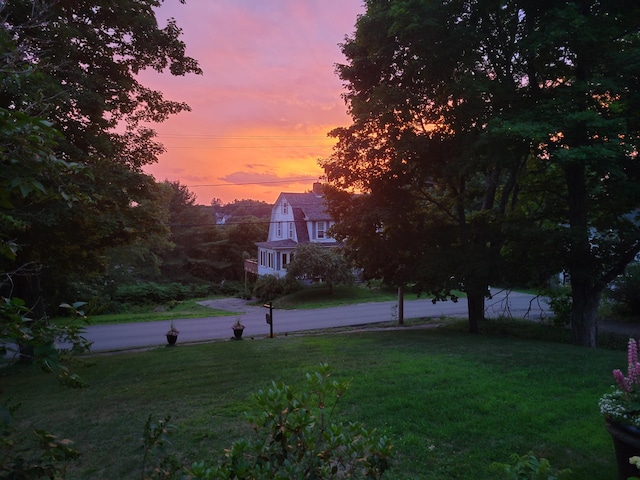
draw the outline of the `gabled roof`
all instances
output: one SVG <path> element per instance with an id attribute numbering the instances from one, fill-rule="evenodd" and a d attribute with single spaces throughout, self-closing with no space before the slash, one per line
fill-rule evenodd
<path id="1" fill-rule="evenodd" d="M 273 213 L 282 200 L 286 201 L 293 217 L 293 224 L 295 229 L 297 242 L 292 239 L 275 240 L 271 240 L 255 243 L 258 247 L 272 250 L 285 249 L 294 249 L 297 245 L 310 242 L 309 230 L 307 226 L 307 222 L 325 221 L 330 222 L 331 218 L 326 209 L 324 197 L 316 192 L 300 193 L 289 193 L 283 192 L 279 196 L 273 208 L 272 215 L 273 222 Z"/>
<path id="2" fill-rule="evenodd" d="M 290 239 L 286 239 L 282 240 L 270 241 L 262 242 L 258 242 L 255 244 L 259 247 L 271 249 L 290 249 L 295 248 L 298 244 L 294 240 Z"/>
<path id="3" fill-rule="evenodd" d="M 296 235 L 299 243 L 306 243 L 310 241 L 309 236 L 308 229 L 307 231 L 306 223 L 304 219 L 305 215 L 300 207 L 292 207 L 292 210 L 294 218 L 294 223 L 296 231 Z"/>
<path id="4" fill-rule="evenodd" d="M 306 193 L 281 193 L 280 196 L 286 199 L 289 204 L 294 210 L 294 214 L 297 208 L 303 213 L 305 219 L 311 221 L 326 220 L 330 220 L 331 218 L 327 212 L 324 197 L 311 192 Z"/>

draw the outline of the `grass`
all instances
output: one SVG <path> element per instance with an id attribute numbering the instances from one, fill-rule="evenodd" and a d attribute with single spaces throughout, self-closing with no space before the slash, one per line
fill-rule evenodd
<path id="1" fill-rule="evenodd" d="M 274 301 L 274 307 L 282 309 L 310 309 L 370 302 L 397 301 L 397 291 L 384 288 L 370 288 L 359 286 L 348 287 L 344 286 L 335 286 L 331 295 L 327 286 L 321 285 L 308 287 L 292 294 L 280 298 Z M 91 324 L 113 324 L 137 322 L 145 322 L 161 320 L 172 320 L 186 318 L 196 318 L 237 315 L 237 312 L 233 312 L 215 309 L 198 304 L 202 299 L 192 299 L 178 302 L 170 306 L 163 305 L 127 307 L 127 313 L 102 314 L 89 316 Z M 414 293 L 405 291 L 405 300 L 413 300 L 420 298 Z M 461 292 L 456 292 L 461 298 L 465 295 Z M 53 319 L 55 323 L 65 319 Z"/>
<path id="2" fill-rule="evenodd" d="M 140 322 L 148 322 L 162 320 L 168 320 L 188 318 L 197 318 L 235 315 L 238 313 L 215 309 L 196 303 L 205 299 L 191 299 L 189 300 L 180 301 L 169 307 L 163 306 L 149 306 L 127 307 L 127 313 L 120 313 L 96 315 L 90 316 L 90 324 L 114 324 Z M 53 319 L 54 322 L 58 322 L 63 319 Z"/>
<path id="3" fill-rule="evenodd" d="M 508 462 L 511 453 L 526 454 L 529 450 L 550 460 L 554 466 L 573 470 L 573 478 L 616 479 L 613 446 L 597 407 L 598 398 L 611 386 L 611 370 L 625 366 L 625 352 L 589 349 L 559 343 L 489 334 L 474 335 L 458 332 L 455 322 L 444 329 L 395 330 L 280 337 L 271 339 L 160 348 L 144 352 L 92 357 L 96 365 L 80 372 L 92 386 L 79 392 L 58 387 L 53 378 L 34 367 L 16 366 L 0 371 L 3 389 L 23 405 L 18 412 L 26 430 L 35 425 L 74 440 L 83 454 L 69 472 L 69 479 L 139 478 L 142 428 L 149 413 L 159 419 L 170 413 L 175 427 L 172 443 L 185 465 L 200 459 L 218 460 L 234 439 L 252 434 L 242 414 L 251 407 L 250 394 L 276 380 L 297 383 L 321 362 L 330 363 L 337 377 L 351 379 L 351 387 L 339 406 L 339 414 L 350 420 L 361 421 L 392 436 L 396 453 L 392 469 L 385 478 L 401 480 L 496 479 L 489 466 L 493 462 Z"/>
<path id="4" fill-rule="evenodd" d="M 322 308 L 360 303 L 374 302 L 397 301 L 397 290 L 384 287 L 375 287 L 371 288 L 364 286 L 337 286 L 333 288 L 333 292 L 329 294 L 329 287 L 324 285 L 313 285 L 291 294 L 277 299 L 273 302 L 274 307 L 281 309 L 307 309 Z M 413 300 L 426 297 L 424 295 L 420 296 L 406 288 L 404 300 Z M 461 292 L 455 292 L 459 297 L 463 298 L 465 294 Z"/>

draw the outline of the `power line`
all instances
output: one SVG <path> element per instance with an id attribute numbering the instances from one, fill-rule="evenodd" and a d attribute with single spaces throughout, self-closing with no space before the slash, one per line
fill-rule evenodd
<path id="1" fill-rule="evenodd" d="M 211 226 L 218 227 L 222 226 L 243 225 L 262 225 L 274 223 L 279 223 L 277 222 L 272 222 L 269 220 L 264 221 L 246 222 L 236 222 L 214 223 L 206 223 L 198 224 L 200 223 L 182 224 L 166 224 L 170 227 L 206 227 Z"/>
<path id="2" fill-rule="evenodd" d="M 303 139 L 307 140 L 318 139 L 326 140 L 330 137 L 326 135 L 253 135 L 236 135 L 238 136 L 226 135 L 192 134 L 158 134 L 157 139 L 190 139 L 213 140 L 268 140 L 272 139 L 287 140 L 299 140 Z M 318 145 L 222 145 L 218 146 L 214 145 L 192 146 L 164 146 L 167 148 L 210 148 L 233 149 L 238 148 L 247 149 L 270 148 L 327 148 L 329 144 L 326 143 Z"/>
<path id="3" fill-rule="evenodd" d="M 157 138 L 195 138 L 218 139 L 244 139 L 242 140 L 251 139 L 286 139 L 293 138 L 291 139 L 310 138 L 319 138 L 326 139 L 330 137 L 323 135 L 274 135 L 236 136 L 219 135 L 199 134 L 158 134 Z"/>
<path id="4" fill-rule="evenodd" d="M 217 146 L 213 145 L 191 146 L 167 146 L 163 146 L 167 149 L 253 149 L 276 148 L 327 148 L 331 145 L 273 145 L 251 146 Z"/>
<path id="5" fill-rule="evenodd" d="M 213 187 L 232 186 L 255 185 L 263 185 L 283 183 L 297 183 L 311 181 L 318 181 L 318 176 L 313 178 L 307 178 L 293 179 L 273 181 L 252 182 L 240 183 L 209 184 L 187 185 L 186 187 L 190 188 L 197 187 Z"/>

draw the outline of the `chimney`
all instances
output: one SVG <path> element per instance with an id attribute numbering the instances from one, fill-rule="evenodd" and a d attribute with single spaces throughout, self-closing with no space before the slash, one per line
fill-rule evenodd
<path id="1" fill-rule="evenodd" d="M 323 193 L 323 187 L 322 183 L 316 182 L 314 182 L 313 185 L 312 192 L 316 195 L 321 196 Z"/>

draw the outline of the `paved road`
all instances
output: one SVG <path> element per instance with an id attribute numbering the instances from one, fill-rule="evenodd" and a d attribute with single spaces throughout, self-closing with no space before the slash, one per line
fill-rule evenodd
<path id="1" fill-rule="evenodd" d="M 308 310 L 274 310 L 273 330 L 276 335 L 314 329 L 344 326 L 353 326 L 390 321 L 396 318 L 396 302 L 381 302 Z M 87 327 L 85 337 L 93 342 L 92 351 L 97 352 L 112 351 L 166 345 L 165 334 L 169 326 L 169 321 L 109 325 L 96 325 Z M 486 317 L 496 317 L 502 315 L 510 315 L 516 317 L 527 317 L 535 320 L 548 317 L 550 313 L 548 306 L 544 301 L 531 295 L 511 292 L 507 295 L 502 291 L 486 302 Z M 173 321 L 180 332 L 178 343 L 185 343 L 230 338 L 232 334 L 231 326 L 237 317 L 209 317 L 196 319 L 181 319 Z M 248 305 L 243 301 L 236 299 L 224 299 L 203 302 L 212 307 L 239 312 L 237 316 L 246 327 L 244 337 L 263 337 L 269 334 L 269 327 L 264 319 L 268 309 Z M 436 318 L 443 316 L 467 316 L 467 300 L 439 302 L 434 305 L 429 299 L 405 301 L 405 319 L 429 317 Z"/>

